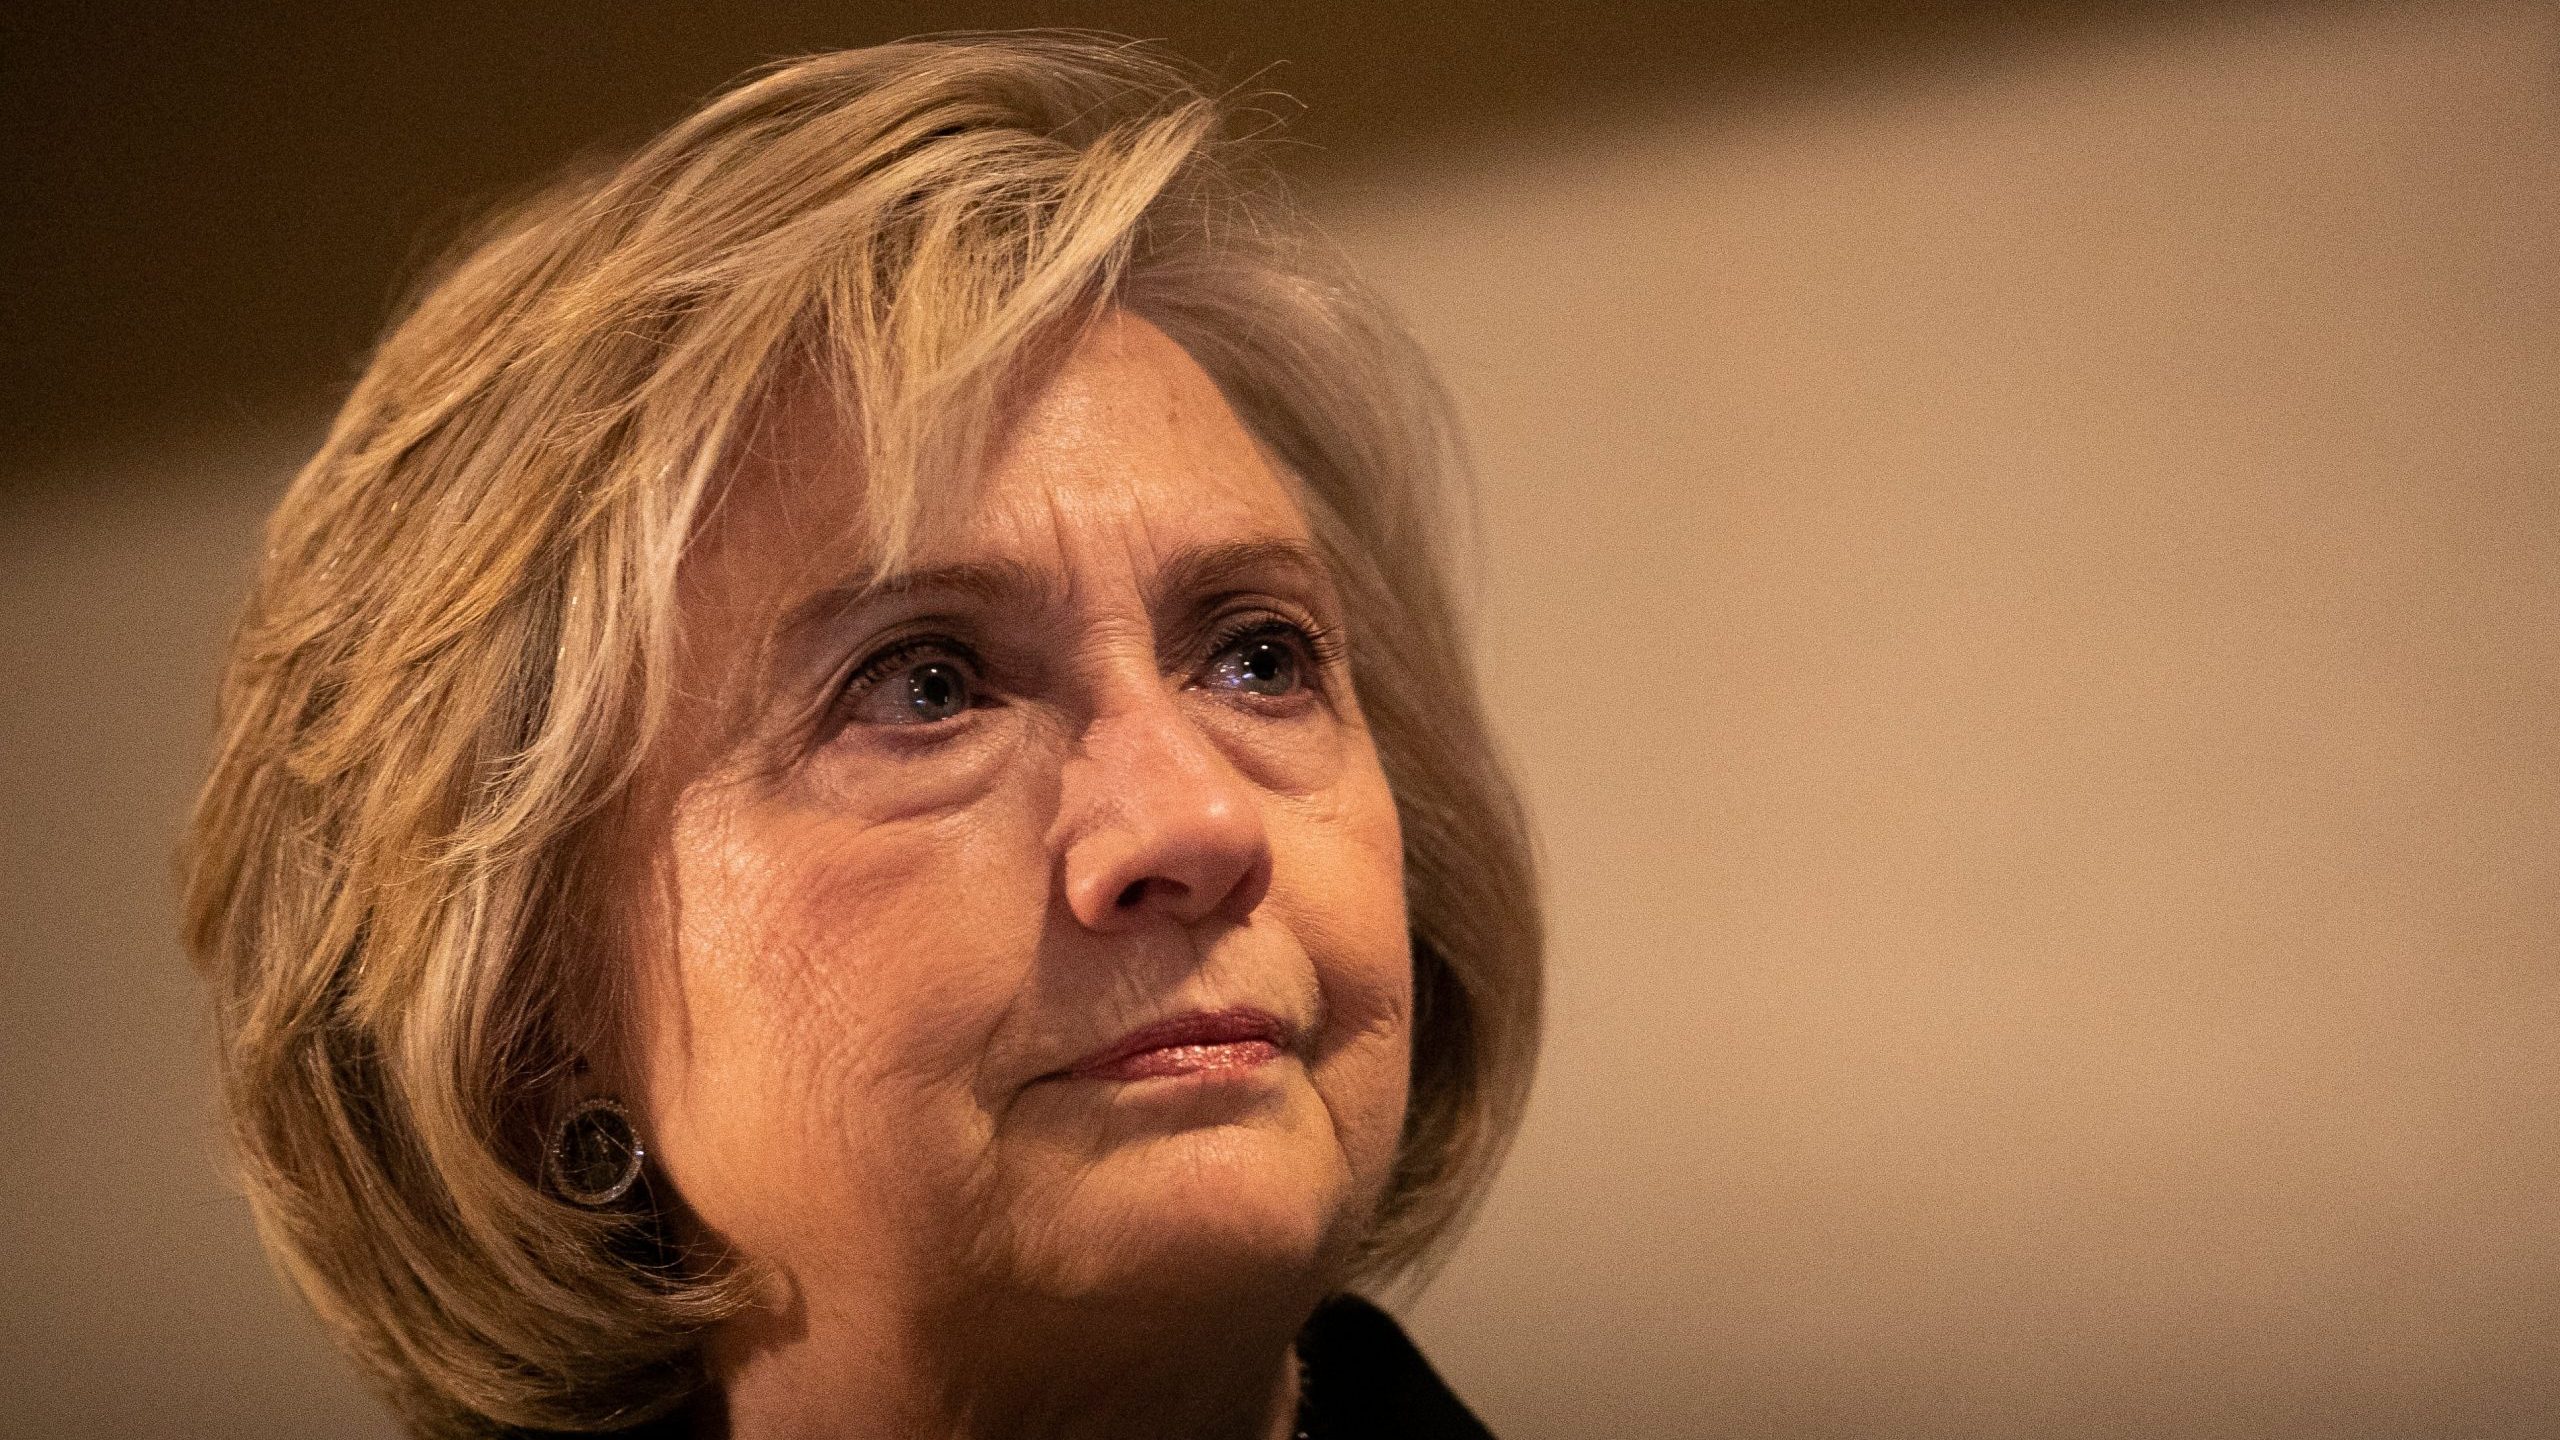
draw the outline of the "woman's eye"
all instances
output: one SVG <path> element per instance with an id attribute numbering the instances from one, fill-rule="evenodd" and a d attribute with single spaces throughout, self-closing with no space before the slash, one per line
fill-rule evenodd
<path id="1" fill-rule="evenodd" d="M 971 709 L 976 699 L 977 686 L 968 667 L 953 658 L 935 656 L 890 663 L 875 669 L 874 678 L 858 681 L 847 714 L 856 723 L 892 726 L 926 725 L 953 719 Z"/>
<path id="2" fill-rule="evenodd" d="M 1299 644 L 1286 631 L 1264 631 L 1232 641 L 1213 658 L 1209 674 L 1213 686 L 1269 697 L 1282 697 L 1295 693 L 1305 684 L 1305 663 Z"/>

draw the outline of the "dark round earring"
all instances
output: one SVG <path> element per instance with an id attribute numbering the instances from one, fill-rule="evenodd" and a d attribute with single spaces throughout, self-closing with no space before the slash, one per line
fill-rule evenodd
<path id="1" fill-rule="evenodd" d="M 545 1157 L 545 1174 L 556 1191 L 575 1204 L 591 1208 L 605 1207 L 621 1199 L 641 1177 L 646 1148 L 626 1108 L 616 1100 L 597 1096 L 570 1109 L 555 1125 Z"/>

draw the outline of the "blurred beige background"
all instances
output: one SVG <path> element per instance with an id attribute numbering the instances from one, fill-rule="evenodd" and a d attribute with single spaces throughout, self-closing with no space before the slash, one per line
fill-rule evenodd
<path id="1" fill-rule="evenodd" d="M 1408 1320 L 1457 1389 L 1505 1436 L 2533 1436 L 2560 1432 L 2560 9 L 2534 2 L 2448 4 L 2154 7 L 2096 18 L 2049 9 L 1922 46 L 1891 24 L 1801 65 L 1712 68 L 1610 105 L 1547 107 L 1310 167 L 1317 208 L 1446 365 L 1482 463 L 1479 637 L 1493 702 L 1544 833 L 1555 936 L 1551 1046 L 1527 1129 L 1474 1237 Z M 114 446 L 27 445 L 0 501 L 0 1017 L 0 1243 L 0 1433 L 34 1436 L 386 1436 L 391 1432 L 264 1269 L 212 1139 L 203 1026 L 172 939 L 167 854 L 199 763 L 213 662 L 259 523 L 321 412 L 281 394 Z"/>

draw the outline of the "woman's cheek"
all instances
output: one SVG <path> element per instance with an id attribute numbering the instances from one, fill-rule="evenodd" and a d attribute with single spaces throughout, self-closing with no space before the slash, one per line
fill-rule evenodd
<path id="1" fill-rule="evenodd" d="M 1374 1186 L 1382 1183 L 1402 1126 L 1409 1082 L 1413 1000 L 1411 951 L 1403 886 L 1401 839 L 1393 800 L 1372 756 L 1345 767 L 1342 784 L 1294 805 L 1287 852 L 1275 857 L 1275 870 L 1299 877 L 1275 895 L 1315 966 L 1324 1003 L 1326 1034 L 1313 1079 L 1332 1109 L 1353 1173 Z"/>
<path id="2" fill-rule="evenodd" d="M 876 825 L 800 794 L 748 798 L 689 816 L 679 829 L 674 877 L 681 920 L 677 966 L 686 1005 L 673 1020 L 689 1032 L 695 1050 L 716 1047 L 823 1076 L 859 1077 L 865 1057 L 875 1062 L 905 1050 L 896 1033 L 947 1024 L 968 993 L 952 984 L 981 974 L 942 951 L 968 940 L 951 874 L 968 843 L 966 819 L 952 812 Z"/>
<path id="3" fill-rule="evenodd" d="M 830 1055 L 830 1067 L 851 1087 L 966 1087 L 974 1076 L 990 1032 L 1022 989 L 1035 946 L 1023 933 L 1022 902 L 1010 892 L 1047 872 L 1035 856 L 1017 854 L 1023 842 L 1021 818 L 974 804 L 871 825 L 845 819 L 821 826 L 774 861 L 795 871 L 776 891 L 778 911 L 768 928 L 775 968 L 768 999 L 777 1032 L 808 1031 L 807 1046 Z"/>

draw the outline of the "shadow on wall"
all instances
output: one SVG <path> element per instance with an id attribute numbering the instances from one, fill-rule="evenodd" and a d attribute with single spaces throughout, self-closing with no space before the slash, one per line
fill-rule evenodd
<path id="1" fill-rule="evenodd" d="M 780 56 L 956 29 L 1059 24 L 1158 39 L 1247 90 L 1263 90 L 1288 131 L 1284 162 L 1311 181 L 1367 172 L 1399 184 L 1454 153 L 1708 97 L 1825 87 L 1878 67 L 1966 65 L 2022 36 L 2268 7 L 2231 0 L 1958 0 L 1638 0 L 1596 7 L 1503 1 L 1460 7 L 1333 0 L 1246 6 L 1163 0 L 894 0 L 856 7 L 802 0 L 713 9 L 663 0 L 531 6 L 472 0 L 423 7 L 261 0 L 219 7 L 21 7 L 0 50 L 0 132 L 16 136 L 11 203 L 0 215 L 0 272 L 14 277 L 8 341 L 0 354 L 0 484 L 228 429 L 244 416 L 303 412 L 339 391 L 408 278 L 485 203 L 539 181 L 572 154 L 636 143 L 738 73 Z"/>
<path id="2" fill-rule="evenodd" d="M 1534 16 L 1435 48 L 1428 19 L 1339 8 L 1245 19 L 1141 13 L 1119 28 L 1195 33 L 1204 58 L 1267 57 L 1312 15 L 1334 27 L 1301 62 L 1324 216 L 1445 364 L 1484 461 L 1481 644 L 1490 693 L 1546 835 L 1556 939 L 1553 1039 L 1531 1123 L 1475 1238 L 1411 1315 L 1426 1348 L 1509 1440 L 1610 1433 L 1737 1436 L 2517 1436 L 2560 1432 L 2560 1076 L 2547 1061 L 2560 1018 L 2560 491 L 2560 18 L 2536 3 L 2178 9 L 2107 27 L 1986 9 L 1934 54 L 1918 9 L 1733 7 L 1645 47 L 1666 6 L 1575 26 Z M 478 36 L 393 16 L 318 84 L 285 84 L 332 42 L 282 10 L 269 31 L 135 37 L 130 74 L 181 74 L 169 114 L 239 91 L 273 111 L 169 121 L 159 213 L 200 220 L 205 245 L 143 244 L 140 198 L 12 243 L 97 251 L 69 295 L 133 271 L 88 338 L 53 335 L 78 304 L 40 299 L 57 413 L 14 431 L 45 443 L 167 404 L 116 470 L 56 461 L 0 498 L 0 847 L 0 1081 L 14 1116 L 0 1357 L 12 1422 L 45 1436 L 388 1436 L 390 1430 L 268 1276 L 218 1168 L 195 992 L 174 947 L 166 859 L 199 765 L 215 656 L 268 506 L 340 355 L 355 353 L 421 217 L 532 173 L 593 132 L 637 133 L 748 57 L 829 39 L 814 9 L 774 11 L 771 45 L 690 14 L 653 25 L 513 14 Z M 1655 93 L 1612 120 L 1579 108 L 1622 76 L 1635 94 L 1692 64 L 1751 97 L 1702 106 Z M 1707 64 L 1717 24 L 1805 65 Z M 60 132 L 151 142 L 101 109 Z"/>

